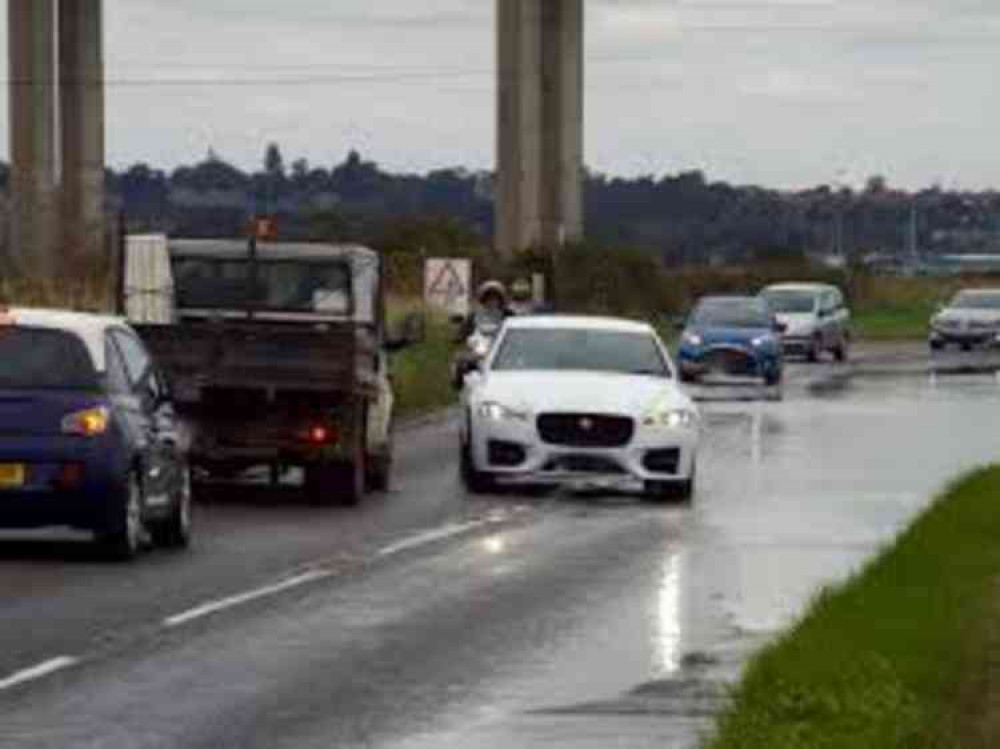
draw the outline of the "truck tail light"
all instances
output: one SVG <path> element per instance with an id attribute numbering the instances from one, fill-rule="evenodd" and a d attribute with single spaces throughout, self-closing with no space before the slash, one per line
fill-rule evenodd
<path id="1" fill-rule="evenodd" d="M 303 441 L 314 446 L 325 446 L 335 444 L 338 439 L 337 430 L 331 426 L 319 424 L 315 424 L 310 426 L 301 433 Z"/>

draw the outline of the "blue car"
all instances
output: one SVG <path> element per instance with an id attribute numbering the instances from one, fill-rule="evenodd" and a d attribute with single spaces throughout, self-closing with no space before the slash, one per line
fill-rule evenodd
<path id="1" fill-rule="evenodd" d="M 191 537 L 191 499 L 190 476 L 166 386 L 141 341 L 127 325 L 114 318 L 44 310 L 0 309 L 0 529 L 28 529 L 58 526 L 90 531 L 109 553 L 120 559 L 132 559 L 150 539 L 165 547 L 186 547 Z"/>
<path id="2" fill-rule="evenodd" d="M 782 328 L 764 300 L 758 297 L 706 297 L 699 302 L 684 326 L 678 354 L 678 363 L 682 380 L 690 383 L 708 374 L 761 378 L 769 387 L 779 384 L 783 377 L 783 358 L 781 340 Z"/>

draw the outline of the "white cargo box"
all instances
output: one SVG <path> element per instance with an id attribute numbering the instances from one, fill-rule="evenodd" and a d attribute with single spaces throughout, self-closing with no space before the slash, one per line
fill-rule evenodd
<path id="1" fill-rule="evenodd" d="M 168 246 L 168 238 L 164 235 L 152 234 L 130 236 L 126 238 L 124 280 L 125 315 L 130 322 L 138 324 L 165 325 L 172 324 L 175 320 L 174 285 Z"/>

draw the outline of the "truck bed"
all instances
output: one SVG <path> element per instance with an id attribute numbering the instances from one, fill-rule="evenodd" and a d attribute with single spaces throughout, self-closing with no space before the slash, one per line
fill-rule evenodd
<path id="1" fill-rule="evenodd" d="M 352 324 L 328 325 L 323 329 L 306 328 L 300 325 L 248 324 L 207 322 L 194 324 L 137 326 L 137 330 L 165 374 L 179 404 L 199 402 L 202 392 L 230 389 L 309 392 L 313 391 L 367 394 L 375 385 L 375 340 L 367 329 Z"/>

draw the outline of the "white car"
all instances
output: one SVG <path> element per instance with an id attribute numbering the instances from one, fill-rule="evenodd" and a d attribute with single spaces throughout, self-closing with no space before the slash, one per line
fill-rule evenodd
<path id="1" fill-rule="evenodd" d="M 498 484 L 597 486 L 609 488 L 640 488 L 653 499 L 689 499 L 693 495 L 701 427 L 699 410 L 678 384 L 676 370 L 661 339 L 650 325 L 617 319 L 559 316 L 512 318 L 505 325 L 489 356 L 466 377 L 462 398 L 464 414 L 461 438 L 462 475 L 470 492 L 487 492 Z"/>
<path id="2" fill-rule="evenodd" d="M 996 345 L 1000 339 L 1000 289 L 967 289 L 961 291 L 945 306 L 933 316 L 930 327 L 929 344 L 932 350 L 940 350 L 952 343 L 966 351 L 981 345 Z"/>
<path id="3" fill-rule="evenodd" d="M 761 293 L 778 320 L 785 328 L 782 338 L 784 352 L 789 355 L 803 355 L 811 362 L 818 361 L 825 352 L 830 351 L 837 361 L 845 361 L 848 357 L 851 335 L 850 325 L 851 317 L 842 292 L 833 285 L 814 283 L 789 283 L 770 286 Z"/>

